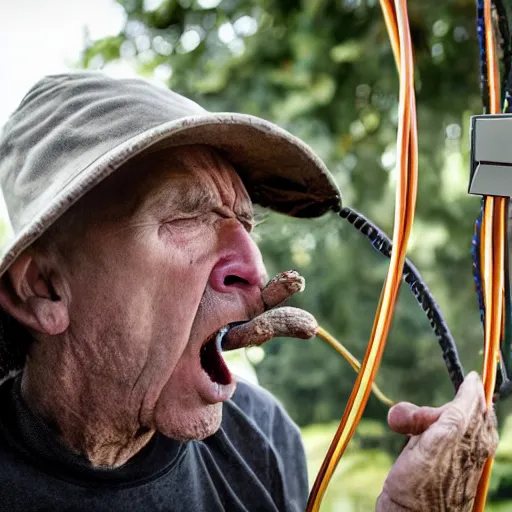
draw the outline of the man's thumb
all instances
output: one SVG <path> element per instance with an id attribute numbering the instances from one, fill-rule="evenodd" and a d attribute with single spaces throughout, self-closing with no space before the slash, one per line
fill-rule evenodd
<path id="1" fill-rule="evenodd" d="M 419 407 L 411 403 L 405 402 L 401 402 L 392 407 L 388 414 L 388 423 L 391 429 L 398 433 L 409 435 L 417 435 L 421 434 L 432 424 L 438 420 L 444 408 L 423 407 Z"/>

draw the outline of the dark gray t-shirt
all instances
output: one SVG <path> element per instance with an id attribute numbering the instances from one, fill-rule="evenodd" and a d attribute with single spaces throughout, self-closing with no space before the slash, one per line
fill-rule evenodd
<path id="1" fill-rule="evenodd" d="M 232 399 L 224 404 L 222 425 L 217 433 L 201 442 L 180 443 L 157 434 L 144 449 L 121 468 L 113 470 L 100 470 L 92 468 L 85 458 L 76 456 L 61 444 L 52 429 L 32 414 L 21 397 L 18 378 L 0 385 L 0 510 L 17 512 L 54 511 L 62 512 L 89 511 L 99 512 L 204 511 L 303 511 L 306 505 L 308 490 L 305 455 L 298 430 L 282 408 L 267 391 L 240 381 Z"/>

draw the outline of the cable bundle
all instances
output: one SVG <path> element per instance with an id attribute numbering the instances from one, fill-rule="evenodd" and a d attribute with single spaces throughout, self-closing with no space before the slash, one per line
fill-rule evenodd
<path id="1" fill-rule="evenodd" d="M 475 282 L 481 308 L 484 327 L 484 360 L 482 376 L 487 406 L 491 408 L 497 379 L 497 362 L 501 362 L 502 376 L 506 376 L 505 360 L 499 344 L 505 339 L 505 332 L 510 330 L 504 327 L 510 323 L 509 312 L 505 312 L 505 306 L 510 301 L 505 299 L 505 292 L 508 288 L 505 284 L 505 245 L 507 238 L 507 226 L 509 197 L 484 196 L 481 215 L 476 225 L 473 255 L 474 261 Z M 477 29 L 480 36 L 482 24 L 485 37 L 479 37 L 481 61 L 481 76 L 488 79 L 481 87 L 484 107 L 488 104 L 490 114 L 501 113 L 500 83 L 493 23 L 492 18 L 491 0 L 478 0 L 477 11 Z M 484 511 L 493 462 L 493 458 L 489 458 L 484 467 L 474 504 L 474 511 Z M 508 26 L 505 9 L 500 3 L 499 16 L 504 48 L 509 46 Z M 504 53 L 506 73 L 510 73 L 510 53 L 507 48 Z M 504 94 L 507 101 L 508 90 L 506 86 Z M 505 35 L 503 32 L 506 25 Z"/>
<path id="2" fill-rule="evenodd" d="M 399 124 L 397 138 L 397 151 L 399 159 L 399 170 L 397 182 L 393 245 L 394 249 L 391 253 L 389 269 L 381 295 L 371 335 L 362 365 L 339 426 L 315 481 L 308 502 L 307 511 L 318 511 L 323 497 L 336 467 L 352 436 L 365 408 L 382 356 L 390 326 L 399 287 L 401 283 L 407 245 L 413 222 L 417 192 L 417 174 L 418 160 L 416 110 L 414 86 L 412 44 L 407 13 L 406 0 L 396 0 L 394 5 L 388 0 L 380 0 L 400 77 L 399 112 Z"/>
<path id="3" fill-rule="evenodd" d="M 402 276 L 426 314 L 441 346 L 450 377 L 456 390 L 460 385 L 464 377 L 453 338 L 435 301 L 416 268 L 406 259 L 405 255 L 414 215 L 417 190 L 417 135 L 412 46 L 405 0 L 380 0 L 400 79 L 399 124 L 397 139 L 399 174 L 397 182 L 393 242 L 365 217 L 347 207 L 338 213 L 369 239 L 373 247 L 391 260 L 388 272 L 381 295 L 368 347 L 355 384 L 337 431 L 314 483 L 306 510 L 317 512 L 333 473 L 352 436 L 365 408 L 383 353 Z M 484 361 L 482 377 L 487 405 L 491 407 L 496 384 L 503 384 L 499 388 L 501 394 L 512 392 L 512 381 L 509 377 L 512 366 L 511 303 L 508 274 L 508 197 L 485 196 L 482 200 L 480 214 L 476 222 L 472 244 L 473 274 L 481 320 L 484 327 Z M 512 82 L 512 46 L 506 10 L 500 0 L 495 0 L 500 34 L 504 73 L 500 89 L 500 84 L 490 0 L 477 0 L 477 30 L 480 52 L 480 86 L 485 113 L 498 114 L 502 102 L 504 113 L 512 110 L 510 86 Z M 485 465 L 475 499 L 473 511 L 483 511 L 486 499 L 493 459 L 489 458 Z M 350 356 L 331 339 L 329 343 L 350 360 Z M 332 337 L 322 331 L 322 337 L 327 340 Z M 498 360 L 501 368 L 501 375 L 497 375 Z M 352 366 L 356 369 L 359 363 L 352 361 Z"/>

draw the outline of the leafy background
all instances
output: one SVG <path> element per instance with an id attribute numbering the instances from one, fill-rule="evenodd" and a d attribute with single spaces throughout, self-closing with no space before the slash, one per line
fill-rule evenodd
<path id="1" fill-rule="evenodd" d="M 128 17 L 119 35 L 86 42 L 80 66 L 111 71 L 122 65 L 194 99 L 210 111 L 240 111 L 272 120 L 309 143 L 328 165 L 342 191 L 345 203 L 363 212 L 388 232 L 392 231 L 395 177 L 398 79 L 380 8 L 377 0 L 162 0 L 119 0 Z M 471 276 L 470 241 L 480 200 L 467 194 L 468 170 L 468 117 L 483 112 L 479 89 L 478 49 L 475 25 L 475 2 L 467 0 L 409 0 L 409 13 L 416 60 L 416 87 L 418 107 L 420 176 L 417 215 L 409 254 L 435 294 L 456 339 L 466 371 L 482 368 L 482 333 Z M 360 359 L 364 353 L 388 262 L 374 251 L 360 235 L 332 214 L 316 220 L 296 220 L 270 214 L 257 232 L 270 275 L 293 266 L 306 277 L 307 289 L 293 303 L 310 311 Z M 237 355 L 232 363 L 255 369 L 255 378 L 278 397 L 303 430 L 312 478 L 316 474 L 356 377 L 347 364 L 318 339 L 309 341 L 275 340 L 262 350 Z M 423 314 L 405 287 L 401 291 L 388 346 L 376 381 L 391 398 L 438 406 L 454 395 L 436 341 Z M 372 397 L 356 436 L 337 471 L 322 511 L 372 511 L 382 482 L 404 440 L 386 429 L 386 407 Z M 502 438 L 493 477 L 488 510 L 511 510 L 512 486 L 512 425 L 507 422 L 509 402 L 498 405 Z"/>

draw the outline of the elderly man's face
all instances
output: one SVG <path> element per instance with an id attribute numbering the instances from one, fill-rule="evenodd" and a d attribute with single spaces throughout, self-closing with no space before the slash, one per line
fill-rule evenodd
<path id="1" fill-rule="evenodd" d="M 143 184 L 132 187 L 130 193 L 138 197 L 134 211 L 121 222 L 114 216 L 107 216 L 86 230 L 83 240 L 66 256 L 67 280 L 71 299 L 69 332 L 72 361 L 69 365 L 69 380 L 80 387 L 80 375 L 87 376 L 86 392 L 91 398 L 91 407 L 101 407 L 121 426 L 123 421 L 158 430 L 171 437 L 183 439 L 200 438 L 210 435 L 218 428 L 221 417 L 221 403 L 232 395 L 235 383 L 211 343 L 206 350 L 200 350 L 218 329 L 229 322 L 251 318 L 262 311 L 261 287 L 266 277 L 261 255 L 250 235 L 253 215 L 251 201 L 238 175 L 226 161 L 207 148 L 188 147 L 175 150 L 167 160 L 155 160 L 150 169 L 139 172 Z"/>

